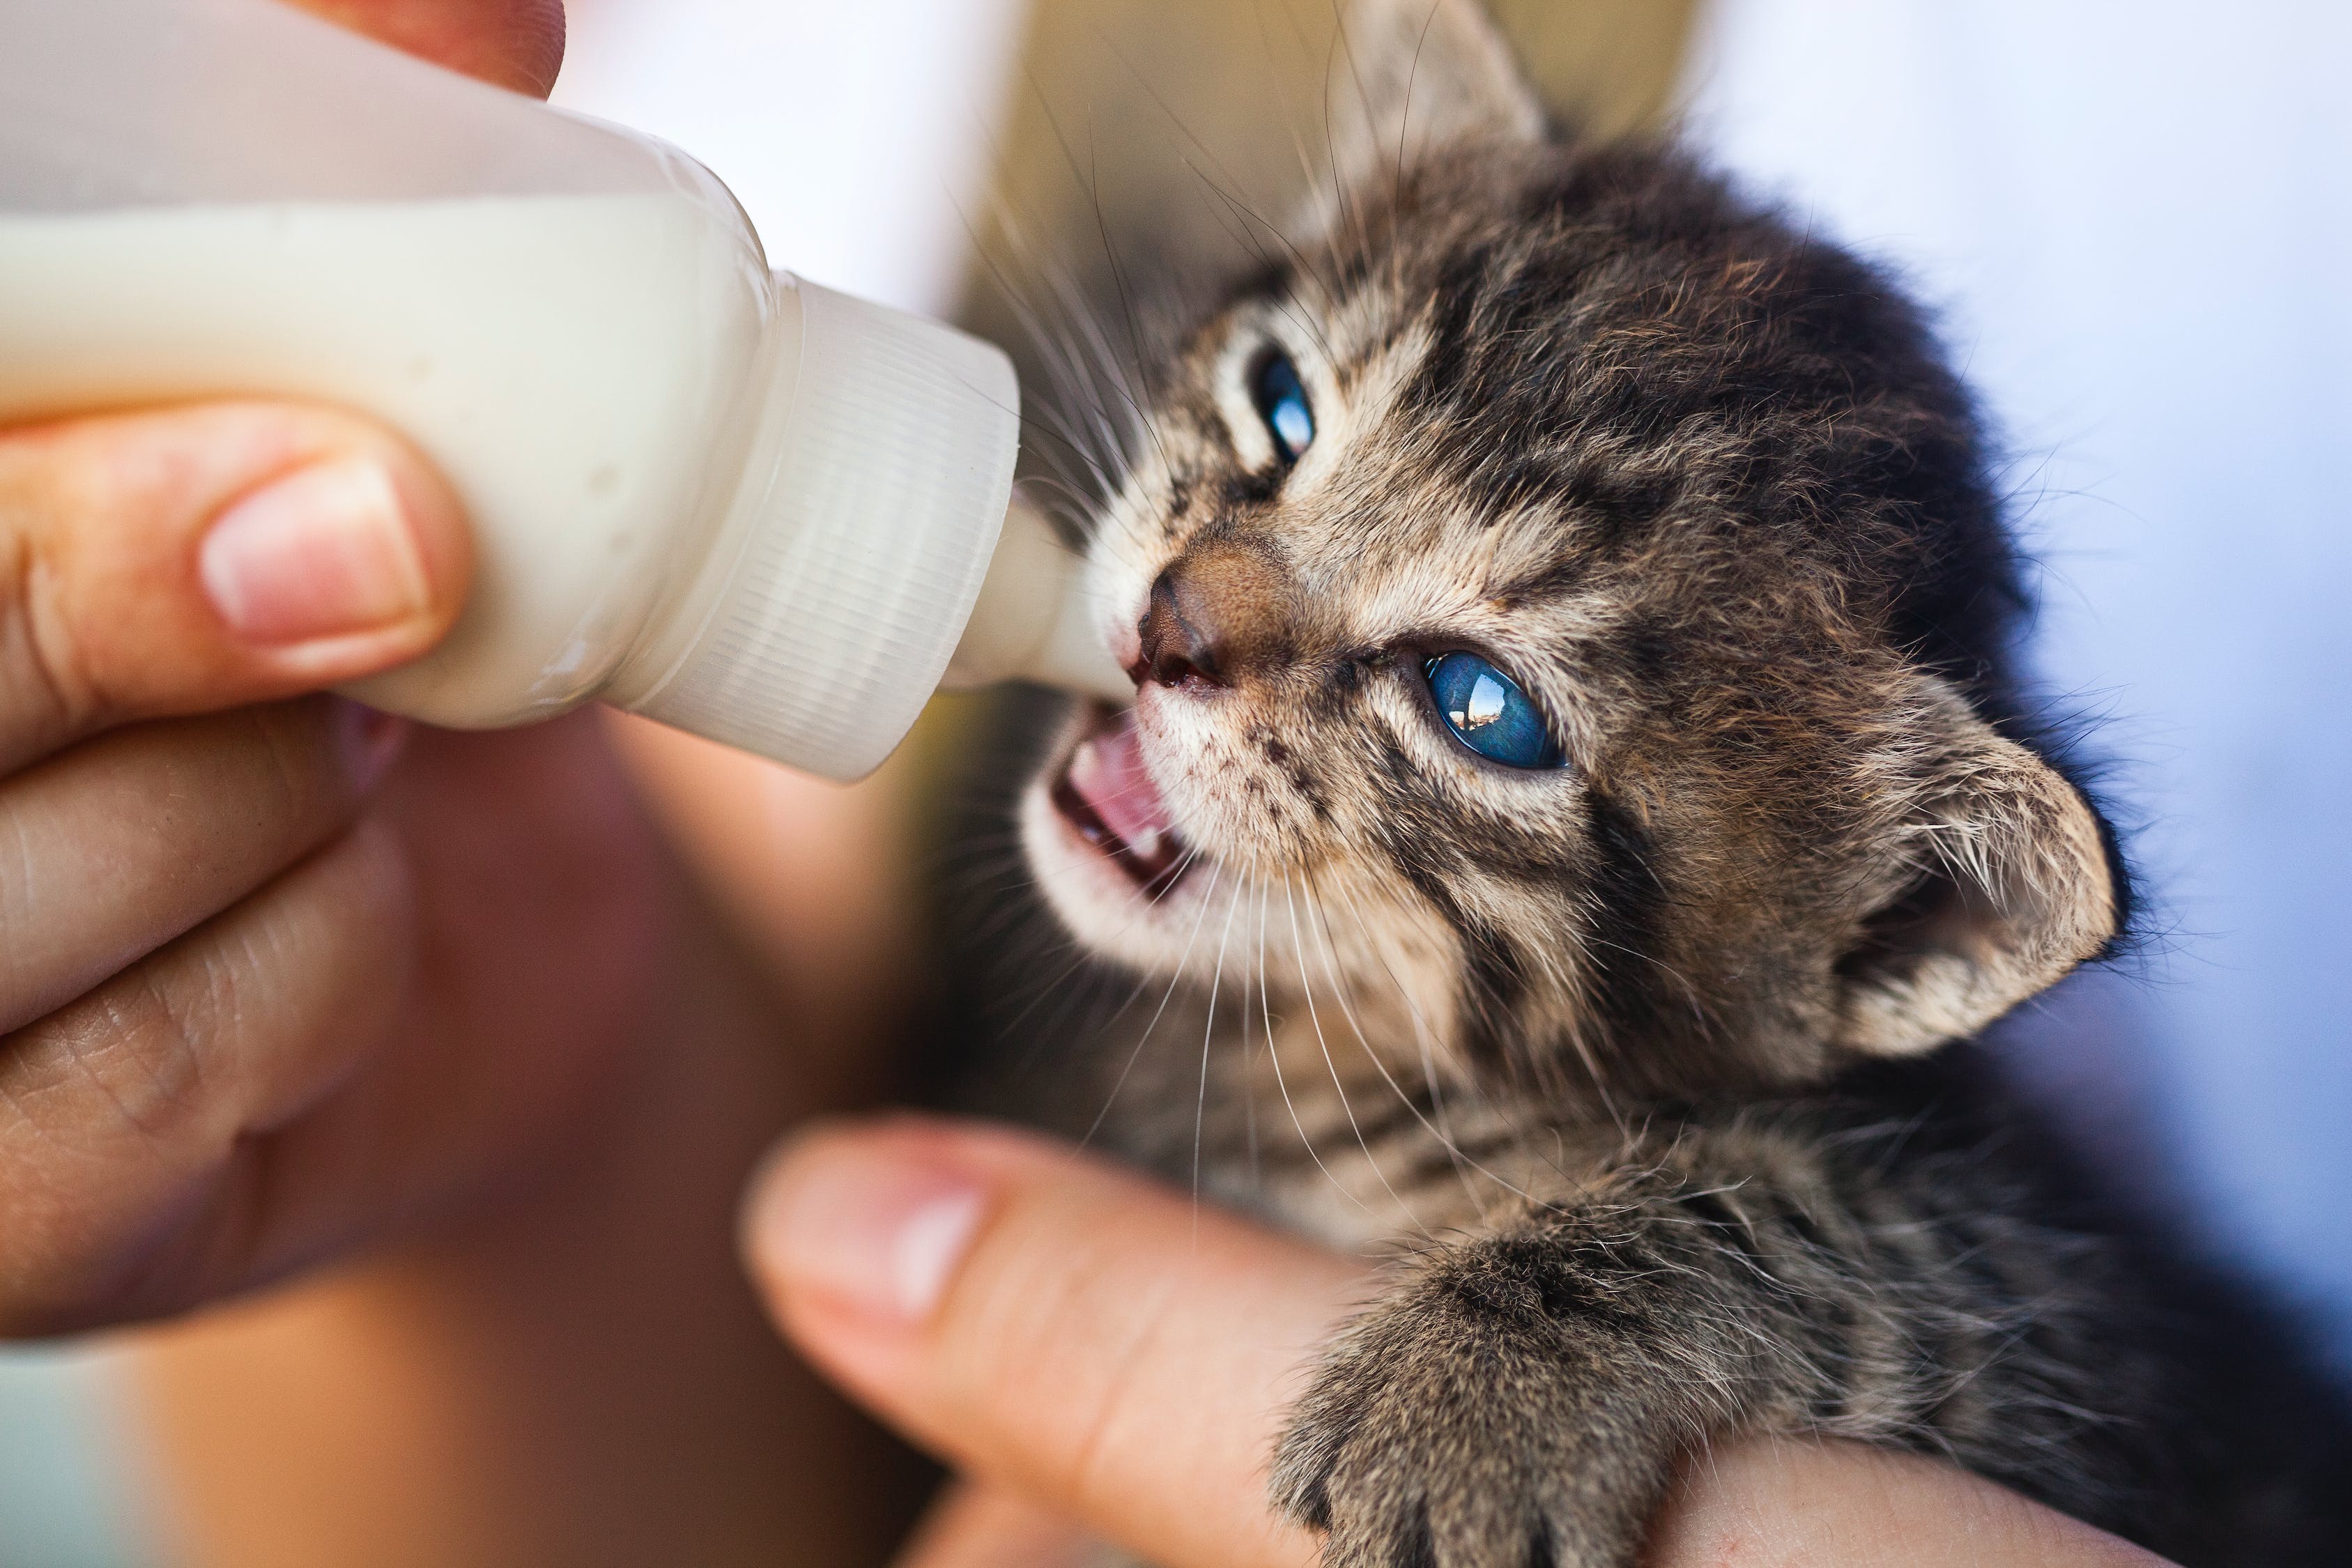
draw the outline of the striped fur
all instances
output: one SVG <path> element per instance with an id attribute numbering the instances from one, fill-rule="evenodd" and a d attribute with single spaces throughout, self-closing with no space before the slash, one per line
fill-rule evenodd
<path id="1" fill-rule="evenodd" d="M 1629 1564 L 1677 1458 L 1735 1430 L 1850 1436 L 1936 1452 L 2192 1563 L 2337 1562 L 2347 1442 L 2268 1327 L 2127 1233 L 1981 1071 L 1961 1040 L 2105 947 L 2125 921 L 2127 893 L 2104 824 L 2022 725 L 2006 658 L 2021 596 L 1971 407 L 1916 309 L 1869 267 L 1746 202 L 1673 150 L 1587 146 L 1548 128 L 1481 20 L 1454 0 L 1360 5 L 1335 193 L 1271 262 L 1188 317 L 1146 371 L 1122 467 L 1093 521 L 1088 567 L 1109 646 L 1131 663 L 1155 582 L 1215 575 L 1231 665 L 1220 681 L 1143 690 L 1142 754 L 1197 861 L 1171 891 L 1147 899 L 1058 831 L 1049 790 L 1084 721 L 1064 722 L 1016 808 L 1044 901 L 1096 956 L 1106 1005 L 1022 1046 L 1053 1087 L 983 1064 L 984 1101 L 1107 1139 L 1132 1158 L 1336 1245 L 1393 1251 L 1394 1284 L 1330 1349 L 1276 1457 L 1276 1495 L 1342 1568 Z M 1460 647 L 1493 657 L 1539 700 L 1569 757 L 1557 773 L 1495 769 L 1445 738 L 1418 674 L 1423 655 Z M 1286 469 L 1248 402 L 1247 370 L 1272 346 L 1294 359 L 1316 409 L 1315 442 Z M 2300 1424 L 2249 1421 L 2256 1397 Z"/>

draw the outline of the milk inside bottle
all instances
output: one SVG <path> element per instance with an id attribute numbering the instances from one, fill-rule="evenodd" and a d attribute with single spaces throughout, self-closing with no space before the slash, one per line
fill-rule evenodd
<path id="1" fill-rule="evenodd" d="M 772 272 L 743 215 L 716 179 L 672 148 L 414 61 L 266 0 L 76 0 L 75 5 L 0 8 L 0 422 L 225 394 L 314 398 L 366 412 L 403 432 L 445 471 L 474 519 L 478 574 L 459 624 L 425 658 L 352 688 L 365 700 L 434 722 L 475 727 L 529 721 L 594 697 L 834 776 L 856 776 L 887 755 L 947 668 L 986 578 L 991 586 L 960 664 L 970 679 L 1036 671 L 1114 694 L 1125 682 L 1099 651 L 1065 552 L 1041 547 L 1034 521 L 992 575 L 1017 444 L 1018 386 L 1002 353 L 954 331 Z"/>

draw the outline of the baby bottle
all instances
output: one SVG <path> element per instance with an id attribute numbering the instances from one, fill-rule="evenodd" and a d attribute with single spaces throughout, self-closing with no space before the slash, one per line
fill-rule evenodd
<path id="1" fill-rule="evenodd" d="M 1006 519 L 1018 430 L 1018 386 L 1003 353 L 956 331 L 771 271 L 745 216 L 713 175 L 667 144 L 444 71 L 268 0 L 78 0 L 0 5 L 0 422 L 221 394 L 311 398 L 363 410 L 398 427 L 447 475 L 475 521 L 478 576 L 458 625 L 427 657 L 349 689 L 366 702 L 441 725 L 495 728 L 549 716 L 593 698 L 838 779 L 862 775 L 891 751 L 950 667 L 966 683 L 1022 674 L 1110 693 L 1127 689 L 1091 634 L 1071 560 L 1031 514 Z"/>

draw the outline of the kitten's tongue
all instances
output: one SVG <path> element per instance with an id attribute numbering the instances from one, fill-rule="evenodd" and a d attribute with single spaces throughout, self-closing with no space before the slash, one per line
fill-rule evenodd
<path id="1" fill-rule="evenodd" d="M 1194 859 L 1143 763 L 1132 710 L 1102 713 L 1093 731 L 1081 741 L 1051 791 L 1052 804 L 1076 832 L 1146 893 L 1157 897 L 1171 889 L 1185 874 Z"/>
<path id="2" fill-rule="evenodd" d="M 1067 784 L 1093 815 L 1145 866 L 1158 861 L 1173 838 L 1173 824 L 1141 758 L 1132 710 L 1120 711 L 1076 748 L 1067 770 Z"/>

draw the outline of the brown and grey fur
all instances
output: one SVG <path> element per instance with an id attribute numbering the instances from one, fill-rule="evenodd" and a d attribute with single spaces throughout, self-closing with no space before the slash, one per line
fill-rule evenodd
<path id="1" fill-rule="evenodd" d="M 1136 988 L 1041 1047 L 1035 1010 L 1013 1031 L 1059 1097 L 1020 1108 L 1333 1245 L 1395 1250 L 1392 1282 L 1328 1350 L 1275 1457 L 1279 1506 L 1326 1535 L 1334 1568 L 1613 1568 L 1632 1562 L 1675 1463 L 1727 1433 L 1852 1436 L 1942 1455 L 2189 1563 L 2344 1562 L 2352 1444 L 2266 1330 L 2111 1220 L 1960 1041 L 2108 945 L 2125 921 L 2126 885 L 2100 816 L 2023 726 L 2005 661 L 2021 596 L 1971 407 L 1915 309 L 1867 266 L 1746 203 L 1674 152 L 1579 145 L 1550 129 L 1478 17 L 1452 0 L 1387 0 L 1352 14 L 1337 196 L 1143 366 L 1120 469 L 1092 519 L 1091 577 L 1113 650 L 1138 670 L 1146 760 L 1199 859 L 1163 898 L 1124 894 L 1057 831 L 1047 792 L 1084 720 L 1066 723 L 1018 807 L 1038 884 L 1065 925 Z M 1570 765 L 1539 774 L 1488 767 L 1441 733 L 1416 671 L 1426 653 L 1483 651 L 1527 685 L 1561 735 Z M 1316 441 L 1286 472 L 1247 404 L 1244 373 L 1268 342 L 1293 355 L 1315 403 Z"/>

